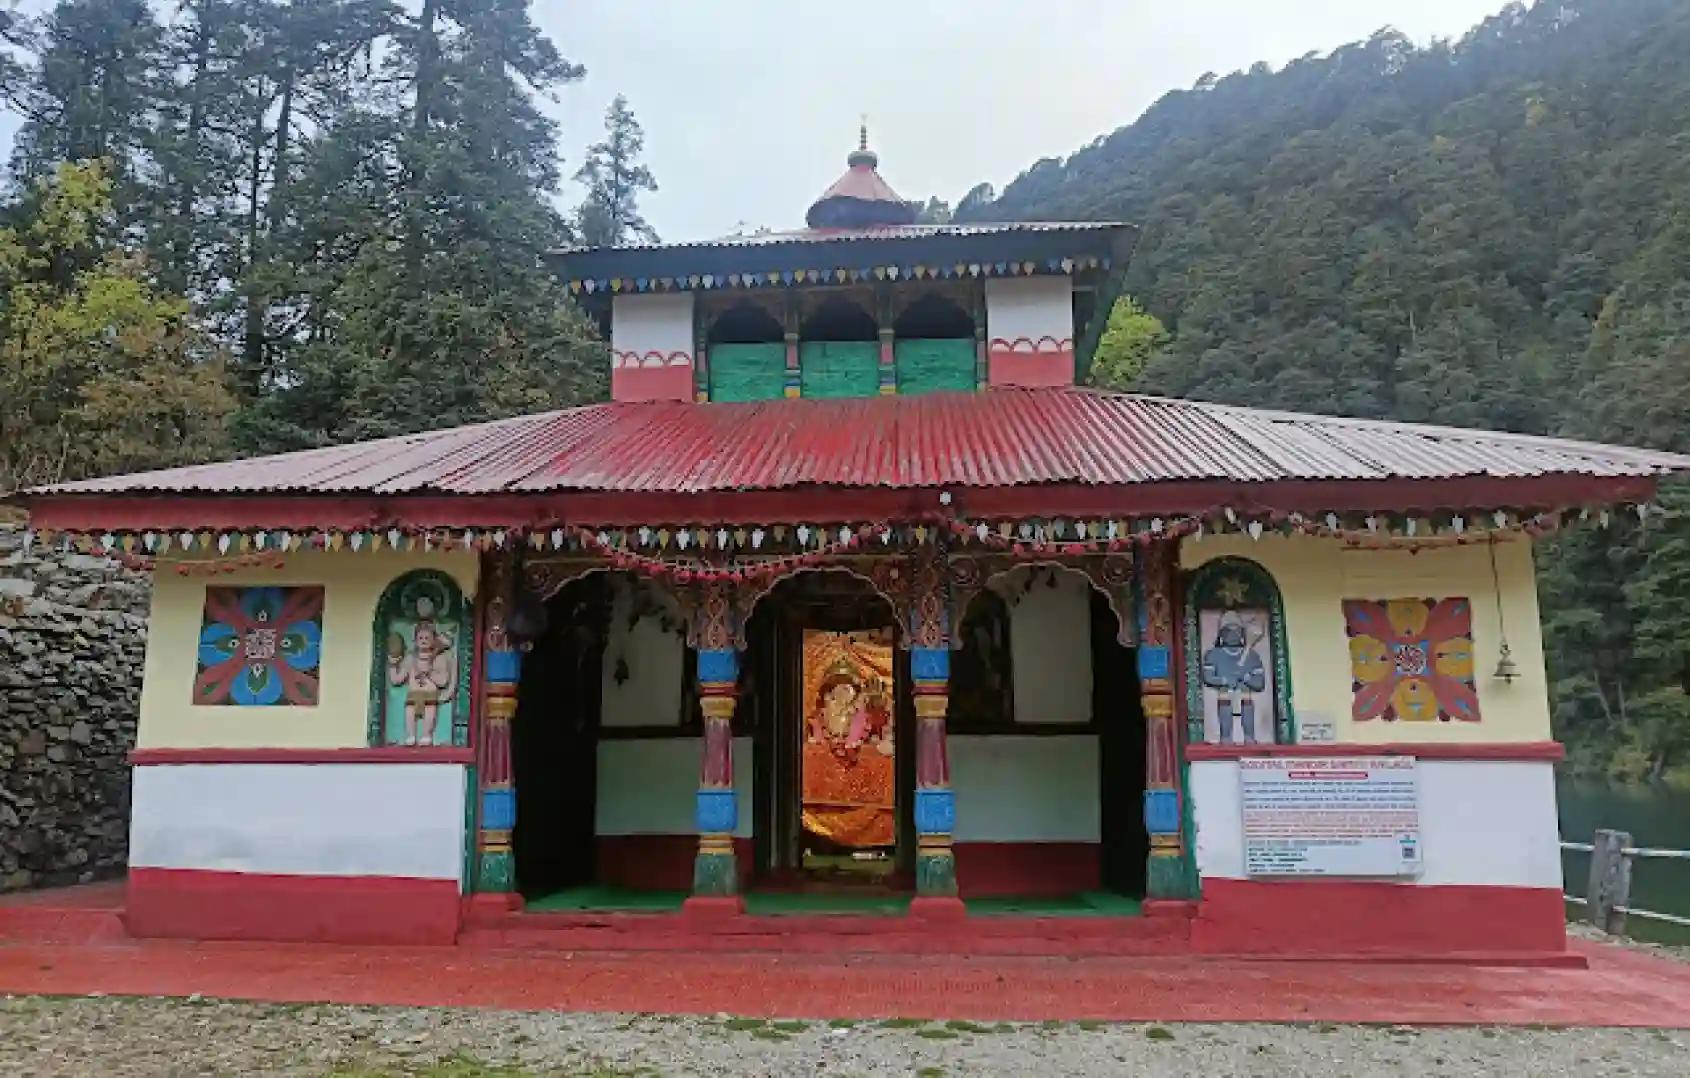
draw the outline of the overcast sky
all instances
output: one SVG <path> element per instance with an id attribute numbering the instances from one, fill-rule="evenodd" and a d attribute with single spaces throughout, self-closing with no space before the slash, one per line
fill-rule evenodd
<path id="1" fill-rule="evenodd" d="M 534 0 L 535 18 L 567 57 L 586 66 L 588 74 L 545 105 L 560 121 L 567 173 L 572 174 L 601 127 L 603 110 L 617 92 L 625 94 L 646 131 L 647 159 L 662 189 L 646 198 L 645 215 L 666 240 L 719 236 L 741 225 L 797 227 L 809 202 L 841 172 L 865 112 L 883 175 L 904 198 L 958 198 L 981 180 L 1001 188 L 1040 156 L 1061 156 L 1131 120 L 1168 89 L 1187 88 L 1205 71 L 1225 74 L 1264 59 L 1276 67 L 1313 50 L 1324 52 L 1391 24 L 1421 44 L 1434 37 L 1455 37 L 1504 4 L 1501 0 L 883 0 Z M 6 118 L 0 136 L 8 144 L 16 119 Z M 40 10 L 45 0 L 26 0 L 20 7 Z"/>

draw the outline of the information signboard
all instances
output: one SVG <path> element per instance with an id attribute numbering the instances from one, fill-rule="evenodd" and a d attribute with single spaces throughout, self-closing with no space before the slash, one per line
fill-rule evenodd
<path id="1" fill-rule="evenodd" d="M 1418 875 L 1422 865 L 1416 759 L 1409 757 L 1242 758 L 1239 762 L 1246 875 L 1253 876 L 1306 876 L 1393 877 Z"/>

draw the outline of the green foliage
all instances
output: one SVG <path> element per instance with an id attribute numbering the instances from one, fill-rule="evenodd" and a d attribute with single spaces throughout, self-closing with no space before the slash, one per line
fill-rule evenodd
<path id="1" fill-rule="evenodd" d="M 99 163 L 63 164 L 51 178 L 40 180 L 14 224 L 0 228 L 0 490 L 117 470 L 130 470 L 190 461 L 227 448 L 223 421 L 233 405 L 214 346 L 195 327 L 184 302 L 154 291 L 136 254 L 110 242 L 112 181 Z"/>
<path id="2" fill-rule="evenodd" d="M 1121 296 L 1114 304 L 1094 355 L 1090 375 L 1091 384 L 1108 389 L 1125 389 L 1134 383 L 1154 355 L 1170 338 L 1161 321 L 1147 312 L 1130 296 Z"/>
<path id="3" fill-rule="evenodd" d="M 658 189 L 650 169 L 638 161 L 644 146 L 643 131 L 623 95 L 616 95 L 605 115 L 605 138 L 589 147 L 587 158 L 575 177 L 587 186 L 587 195 L 578 212 L 576 228 L 582 243 L 595 246 L 620 244 L 632 240 L 657 241 L 657 234 L 638 211 L 639 193 Z"/>
<path id="4" fill-rule="evenodd" d="M 1393 31 L 1273 70 L 1262 64 L 1164 96 L 1138 120 L 1064 159 L 1039 161 L 996 198 L 969 196 L 957 208 L 958 219 L 1125 219 L 1144 226 L 1125 287 L 1170 334 L 1142 363 L 1098 360 L 1098 383 L 1247 405 L 1527 431 L 1690 451 L 1690 8 L 1678 0 L 1543 0 L 1530 8 L 1514 3 L 1461 39 L 1418 48 Z M 1555 726 L 1581 770 L 1645 777 L 1690 761 L 1682 696 L 1690 681 L 1690 496 L 1668 491 L 1665 517 L 1581 530 L 1544 545 L 1539 561 Z"/>
<path id="5" fill-rule="evenodd" d="M 603 347 L 569 305 L 544 259 L 571 236 L 553 203 L 560 177 L 556 131 L 533 99 L 582 75 L 532 23 L 529 0 L 182 0 L 162 26 L 145 0 L 61 0 L 36 20 L 4 13 L 0 40 L 18 50 L 0 69 L 0 88 L 26 118 L 13 154 L 12 220 L 37 220 L 38 186 L 68 158 L 105 156 L 109 161 L 111 235 L 123 234 L 130 279 L 180 297 L 178 323 L 196 326 L 193 348 L 227 355 L 238 400 L 234 449 L 266 451 L 485 419 L 602 398 L 607 380 Z M 229 451 L 215 440 L 183 439 L 178 452 L 199 457 Z M 88 255 L 59 246 L 56 261 L 80 267 Z M 54 265 L 53 281 L 68 289 L 67 269 Z"/>

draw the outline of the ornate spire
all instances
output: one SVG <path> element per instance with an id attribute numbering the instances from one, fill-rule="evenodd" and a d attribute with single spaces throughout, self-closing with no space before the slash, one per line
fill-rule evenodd
<path id="1" fill-rule="evenodd" d="M 899 225 L 913 223 L 917 214 L 914 206 L 902 200 L 878 174 L 879 156 L 868 148 L 867 124 L 864 116 L 859 128 L 859 145 L 848 156 L 848 170 L 810 207 L 806 219 L 811 228 L 861 228 L 879 225 Z"/>
<path id="2" fill-rule="evenodd" d="M 859 144 L 856 150 L 848 155 L 848 165 L 853 168 L 861 166 L 874 170 L 878 165 L 878 156 L 868 147 L 868 134 L 866 118 L 866 113 L 862 118 L 859 129 Z"/>

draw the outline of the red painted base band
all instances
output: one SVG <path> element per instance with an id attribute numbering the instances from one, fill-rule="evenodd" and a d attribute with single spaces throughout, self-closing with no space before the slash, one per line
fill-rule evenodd
<path id="1" fill-rule="evenodd" d="M 698 835 L 666 835 L 599 836 L 595 841 L 594 880 L 600 884 L 637 890 L 692 890 L 694 863 L 699 847 Z M 736 867 L 743 890 L 750 882 L 754 859 L 752 839 L 736 838 L 734 842 Z"/>
<path id="2" fill-rule="evenodd" d="M 457 939 L 461 897 L 456 880 L 373 877 L 301 876 L 153 868 L 130 868 L 124 920 L 131 935 L 147 937 L 390 944 L 451 944 Z"/>
<path id="3" fill-rule="evenodd" d="M 681 364 L 645 367 L 618 367 L 611 371 L 612 400 L 619 402 L 654 401 L 670 401 L 691 402 L 694 394 L 694 377 L 692 364 Z"/>
<path id="4" fill-rule="evenodd" d="M 1044 388 L 1073 385 L 1075 377 L 1075 363 L 1072 349 L 1045 351 L 1026 351 L 994 346 L 988 353 L 988 383 L 993 387 Z"/>
<path id="5" fill-rule="evenodd" d="M 963 898 L 1002 895 L 1030 897 L 1053 897 L 1100 889 L 1101 883 L 1101 848 L 1098 844 L 1078 843 L 956 843 L 953 848 L 956 864 L 956 879 Z"/>
<path id="6" fill-rule="evenodd" d="M 1544 888 L 1403 884 L 1349 881 L 1260 881 L 1209 878 L 1202 881 L 1203 897 L 1192 925 L 1191 947 L 1201 953 L 1275 955 L 1431 955 L 1466 953 L 1557 953 L 1566 950 L 1564 906 L 1559 890 Z"/>
<path id="7" fill-rule="evenodd" d="M 1561 761 L 1565 755 L 1564 747 L 1557 741 L 1509 743 L 1415 743 L 1407 742 L 1383 744 L 1354 743 L 1249 745 L 1191 744 L 1184 747 L 1187 761 L 1229 760 L 1249 757 L 1411 756 L 1424 759 L 1508 761 Z"/>

